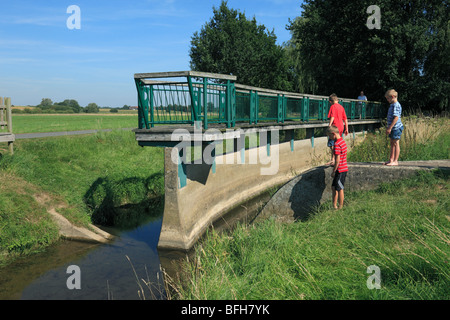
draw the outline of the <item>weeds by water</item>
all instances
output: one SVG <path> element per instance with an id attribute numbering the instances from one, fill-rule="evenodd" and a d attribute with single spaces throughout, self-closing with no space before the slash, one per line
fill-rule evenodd
<path id="1" fill-rule="evenodd" d="M 168 296 L 170 299 L 170 292 L 167 284 L 168 282 L 164 282 L 163 275 L 165 274 L 168 280 L 170 278 L 164 271 L 160 270 L 156 272 L 156 281 L 152 281 L 149 274 L 146 265 L 145 268 L 146 275 L 145 279 L 138 275 L 130 258 L 126 255 L 125 257 L 129 262 L 134 275 L 137 287 L 137 296 L 142 300 L 165 300 Z M 112 291 L 111 293 L 108 287 L 108 300 L 113 300 Z M 169 296 L 166 294 L 169 293 Z"/>

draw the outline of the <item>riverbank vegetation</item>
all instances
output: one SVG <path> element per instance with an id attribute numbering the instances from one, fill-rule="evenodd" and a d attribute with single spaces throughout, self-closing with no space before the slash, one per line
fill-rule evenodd
<path id="1" fill-rule="evenodd" d="M 308 222 L 285 224 L 269 220 L 251 226 L 241 225 L 229 234 L 219 234 L 212 229 L 204 242 L 196 248 L 195 256 L 184 267 L 181 279 L 172 279 L 174 299 L 345 299 L 446 299 L 450 297 L 449 285 L 450 280 L 449 255 L 449 217 L 447 209 L 450 202 L 448 172 L 423 172 L 415 178 L 390 184 L 384 184 L 374 191 L 347 194 L 345 209 L 338 211 L 333 210 L 329 204 L 322 206 L 312 213 Z M 371 277 L 374 271 L 366 272 L 369 266 L 379 267 L 381 278 L 381 289 L 368 289 L 375 283 Z"/>
<path id="2" fill-rule="evenodd" d="M 0 162 L 1 187 L 0 198 L 0 265 L 10 261 L 15 257 L 41 250 L 58 239 L 57 228 L 46 211 L 46 206 L 39 204 L 35 199 L 44 195 L 48 202 L 75 225 L 87 226 L 91 223 L 116 226 L 124 228 L 139 225 L 142 219 L 148 219 L 162 213 L 164 186 L 162 148 L 143 148 L 138 146 L 131 131 L 118 130 L 88 135 L 19 140 L 15 141 L 15 151 L 13 156 L 6 152 L 1 155 Z"/>
<path id="3" fill-rule="evenodd" d="M 173 299 L 444 299 L 450 298 L 449 285 L 450 281 L 449 252 L 450 239 L 449 192 L 449 172 L 443 171 L 419 172 L 414 178 L 380 185 L 375 191 L 347 193 L 343 210 L 335 211 L 328 202 L 311 212 L 308 221 L 286 224 L 269 220 L 249 225 L 241 224 L 233 231 L 219 233 L 212 229 L 202 242 L 196 247 L 194 256 L 184 263 L 179 274 L 168 279 Z M 450 144 L 449 118 L 436 119 L 411 117 L 405 120 L 405 127 L 402 160 L 435 159 L 448 159 Z M 354 148 L 348 157 L 354 161 L 384 161 L 389 151 L 384 128 L 373 133 L 369 133 L 362 144 Z M 373 289 L 373 269 L 367 270 L 371 265 L 379 268 L 381 279 L 381 289 Z"/>

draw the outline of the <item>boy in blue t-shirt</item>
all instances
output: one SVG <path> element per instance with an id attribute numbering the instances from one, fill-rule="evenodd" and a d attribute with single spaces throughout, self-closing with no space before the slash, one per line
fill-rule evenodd
<path id="1" fill-rule="evenodd" d="M 387 125 L 386 134 L 389 135 L 390 141 L 390 160 L 383 164 L 390 166 L 394 166 L 398 165 L 398 161 L 400 153 L 400 139 L 403 129 L 403 125 L 401 121 L 401 116 L 402 108 L 398 100 L 398 93 L 393 89 L 386 91 L 385 97 L 390 104 L 387 116 Z"/>

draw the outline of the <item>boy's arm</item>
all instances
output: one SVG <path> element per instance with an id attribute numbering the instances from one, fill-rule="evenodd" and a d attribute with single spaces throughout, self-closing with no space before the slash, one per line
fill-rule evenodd
<path id="1" fill-rule="evenodd" d="M 345 135 L 348 135 L 349 130 L 348 129 L 348 121 L 349 120 L 345 119 L 345 130 L 344 131 Z"/>
<path id="2" fill-rule="evenodd" d="M 335 154 L 335 158 L 333 171 L 331 175 L 331 177 L 335 178 L 334 177 L 336 172 L 339 165 L 340 157 L 340 155 L 339 154 Z"/>
<path id="3" fill-rule="evenodd" d="M 386 133 L 389 134 L 390 134 L 392 129 L 398 120 L 398 116 L 394 116 L 393 120 L 390 126 L 386 129 Z"/>
<path id="4" fill-rule="evenodd" d="M 329 125 L 328 125 L 330 128 L 334 120 L 334 118 L 332 115 L 330 118 Z"/>

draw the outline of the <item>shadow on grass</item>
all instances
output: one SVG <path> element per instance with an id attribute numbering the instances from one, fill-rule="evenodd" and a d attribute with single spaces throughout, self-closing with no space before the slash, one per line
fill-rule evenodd
<path id="1" fill-rule="evenodd" d="M 156 173 L 147 178 L 132 177 L 119 180 L 115 180 L 107 177 L 105 178 L 100 177 L 94 182 L 85 194 L 83 198 L 85 203 L 92 212 L 91 220 L 94 224 L 124 228 L 131 228 L 161 217 L 163 212 L 164 204 L 164 173 Z"/>

